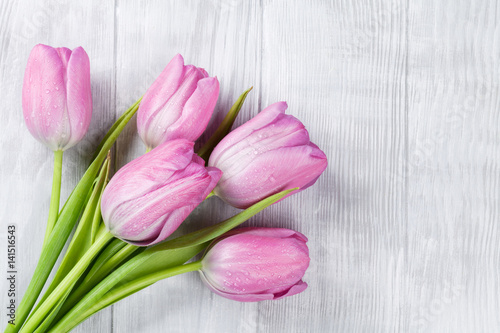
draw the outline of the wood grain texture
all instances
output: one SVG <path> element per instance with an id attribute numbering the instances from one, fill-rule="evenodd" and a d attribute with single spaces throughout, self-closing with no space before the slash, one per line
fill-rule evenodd
<path id="1" fill-rule="evenodd" d="M 500 244 L 498 225 L 499 219 L 499 112 L 499 13 L 498 3 L 493 1 L 463 2 L 457 7 L 453 1 L 432 2 L 425 1 L 418 5 L 411 4 L 408 30 L 410 43 L 409 48 L 408 94 L 409 98 L 408 135 L 409 148 L 407 165 L 409 226 L 408 250 L 409 268 L 408 292 L 411 297 L 411 328 L 435 332 L 496 332 L 500 331 L 499 309 L 499 273 L 498 269 Z"/>
<path id="2" fill-rule="evenodd" d="M 276 0 L 246 1 L 231 0 L 185 1 L 89 1 L 77 3 L 66 0 L 24 1 L 3 0 L 0 4 L 0 85 L 3 101 L 0 166 L 1 248 L 5 249 L 5 224 L 18 224 L 19 277 L 18 290 L 25 291 L 41 247 L 48 209 L 52 169 L 52 154 L 30 137 L 23 122 L 21 108 L 22 75 L 30 49 L 37 43 L 73 47 L 81 44 L 91 57 L 94 116 L 86 139 L 65 155 L 62 196 L 64 200 L 81 176 L 97 144 L 113 121 L 146 90 L 176 52 L 220 79 L 221 93 L 206 139 L 240 93 L 254 86 L 235 125 L 240 125 L 269 104 L 285 99 L 289 104 L 288 113 L 300 119 L 329 158 L 329 167 L 315 186 L 272 207 L 249 221 L 246 225 L 288 227 L 308 235 L 312 263 L 305 277 L 309 287 L 304 293 L 275 302 L 237 303 L 211 294 L 194 273 L 162 281 L 101 312 L 78 327 L 75 332 L 451 332 L 500 332 L 500 241 L 499 228 L 500 142 L 499 95 L 500 59 L 500 9 L 496 1 L 428 1 L 366 0 L 294 1 Z M 237 211 L 214 198 L 194 211 L 178 233 L 194 230 L 232 215 Z M 115 169 L 145 152 L 133 121 L 116 144 L 114 159 Z M 6 302 L 6 287 L 2 276 L 0 307 Z M 0 271 L 6 264 L 5 256 L 0 257 Z"/>

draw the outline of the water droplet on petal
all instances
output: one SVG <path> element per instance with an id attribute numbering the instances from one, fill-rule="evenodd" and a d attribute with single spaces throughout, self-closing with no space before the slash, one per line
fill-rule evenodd
<path id="1" fill-rule="evenodd" d="M 45 92 L 46 92 L 46 94 L 50 93 L 50 90 L 47 89 Z"/>

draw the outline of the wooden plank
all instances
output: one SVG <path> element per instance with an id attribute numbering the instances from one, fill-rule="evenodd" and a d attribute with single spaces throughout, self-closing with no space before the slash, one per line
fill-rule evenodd
<path id="1" fill-rule="evenodd" d="M 276 77 L 279 84 L 268 87 L 262 101 L 285 97 L 289 99 L 290 113 L 295 114 L 308 126 L 312 139 L 326 150 L 330 162 L 328 171 L 318 182 L 317 187 L 285 203 L 284 211 L 290 212 L 282 224 L 301 230 L 309 237 L 312 263 L 307 275 L 310 286 L 309 294 L 306 299 L 298 297 L 289 300 L 299 316 L 286 316 L 285 303 L 259 305 L 270 319 L 266 332 L 286 332 L 285 326 L 291 327 L 293 332 L 396 332 L 400 326 L 402 298 L 400 291 L 403 285 L 405 235 L 406 231 L 405 184 L 393 176 L 400 171 L 405 154 L 406 125 L 405 102 L 406 40 L 406 6 L 390 1 L 336 1 L 314 5 L 305 3 L 299 8 L 290 7 L 284 2 L 269 2 L 264 21 L 263 64 L 264 83 Z"/>
<path id="2" fill-rule="evenodd" d="M 409 70 L 408 74 L 409 118 L 409 151 L 407 168 L 409 218 L 408 259 L 409 284 L 406 288 L 411 298 L 411 310 L 410 327 L 412 331 L 439 332 L 496 332 L 500 330 L 499 310 L 498 263 L 500 244 L 498 228 L 499 168 L 499 72 L 498 19 L 500 10 L 496 1 L 469 2 L 465 1 L 409 2 Z"/>

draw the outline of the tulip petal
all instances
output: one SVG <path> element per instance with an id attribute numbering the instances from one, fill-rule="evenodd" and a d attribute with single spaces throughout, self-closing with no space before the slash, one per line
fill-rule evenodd
<path id="1" fill-rule="evenodd" d="M 246 139 L 255 132 L 263 128 L 269 128 L 279 119 L 280 115 L 285 113 L 287 106 L 287 102 L 279 102 L 272 104 L 263 110 L 256 116 L 228 134 L 215 148 L 212 153 L 209 160 L 209 165 L 215 165 L 221 163 L 221 159 L 225 157 L 230 156 L 240 148 L 235 146 L 248 146 Z M 280 132 L 277 129 L 276 132 Z"/>
<path id="2" fill-rule="evenodd" d="M 277 300 L 286 297 L 295 295 L 302 292 L 308 287 L 307 283 L 306 283 L 301 280 L 296 284 L 286 291 L 279 294 L 275 294 L 274 296 L 274 300 Z"/>
<path id="3" fill-rule="evenodd" d="M 137 118 L 137 123 L 139 134 L 146 144 L 155 138 L 156 133 L 151 133 L 148 131 L 151 127 L 151 123 L 159 112 L 163 109 L 165 105 L 178 88 L 184 75 L 184 58 L 178 53 L 167 65 L 159 76 L 145 94 L 139 108 Z"/>
<path id="4" fill-rule="evenodd" d="M 34 47 L 29 57 L 24 79 L 23 90 L 23 111 L 28 129 L 35 138 L 54 150 L 59 149 L 59 141 L 62 131 L 60 126 L 65 123 L 63 118 L 66 106 L 65 69 L 57 52 L 54 48 L 40 44 Z"/>
<path id="5" fill-rule="evenodd" d="M 103 219 L 110 220 L 111 216 L 120 205 L 126 205 L 131 201 L 141 197 L 151 192 L 156 190 L 169 181 L 177 171 L 185 168 L 192 161 L 192 151 L 194 143 L 183 140 L 176 140 L 157 147 L 150 152 L 132 161 L 123 167 L 113 176 L 113 180 L 109 183 L 104 192 L 101 205 L 103 208 Z M 130 177 L 131 173 L 135 177 Z"/>
<path id="6" fill-rule="evenodd" d="M 164 240 L 176 229 L 199 203 L 203 201 L 213 189 L 221 176 L 221 171 L 215 168 L 205 168 L 203 160 L 192 151 L 195 143 L 182 139 L 167 142 L 157 147 L 150 152 L 134 160 L 119 170 L 111 180 L 103 193 L 101 204 L 102 215 L 106 226 L 114 236 L 132 244 L 140 246 L 148 246 Z"/>
<path id="7" fill-rule="evenodd" d="M 194 141 L 204 130 L 205 126 L 201 126 L 210 119 L 213 108 L 209 111 L 204 105 L 212 103 L 212 98 L 207 98 L 206 93 L 201 99 L 197 97 L 201 92 L 196 92 L 200 87 L 199 82 L 204 80 L 208 75 L 206 71 L 191 65 L 184 66 L 183 56 L 177 55 L 168 65 L 144 96 L 138 114 L 138 130 L 141 137 L 149 148 L 153 148 L 166 141 L 181 138 L 188 139 Z M 197 104 L 188 102 L 194 97 Z M 197 136 L 193 134 L 200 132 Z"/>
<path id="8" fill-rule="evenodd" d="M 244 233 L 247 235 L 252 235 L 266 237 L 274 237 L 285 238 L 292 237 L 304 242 L 304 243 L 308 241 L 307 237 L 301 233 L 290 229 L 282 228 L 273 228 L 251 227 L 244 227 L 240 228 L 234 229 L 226 233 L 215 241 L 221 240 L 230 236 L 242 233 Z"/>
<path id="9" fill-rule="evenodd" d="M 194 91 L 185 104 L 182 113 L 177 121 L 167 129 L 167 136 L 169 140 L 181 137 L 189 140 L 194 141 L 204 132 L 213 113 L 219 94 L 219 83 L 216 77 L 208 77 L 198 81 L 196 90 Z"/>
<path id="10" fill-rule="evenodd" d="M 271 128 L 260 129 L 244 140 L 227 149 L 223 154 L 228 158 L 220 158 L 216 166 L 225 171 L 227 177 L 241 173 L 248 165 L 256 163 L 259 157 L 264 154 L 271 154 L 273 150 L 299 146 L 309 143 L 309 135 L 307 131 L 301 123 L 293 117 L 289 116 L 285 120 L 277 123 Z"/>
<path id="11" fill-rule="evenodd" d="M 74 49 L 69 60 L 67 68 L 67 80 L 66 85 L 67 89 L 67 110 L 70 128 L 67 143 L 64 144 L 64 150 L 73 146 L 83 138 L 87 131 L 90 124 L 92 111 L 92 100 L 90 80 L 90 64 L 88 56 L 82 47 Z"/>
<path id="12" fill-rule="evenodd" d="M 213 292 L 225 298 L 237 301 L 244 302 L 254 302 L 274 299 L 274 294 L 264 294 L 266 293 L 258 294 L 237 294 L 225 292 L 213 287 L 211 283 L 206 277 L 203 271 L 200 271 L 200 276 L 205 285 Z"/>
<path id="13" fill-rule="evenodd" d="M 159 243 L 164 240 L 174 232 L 188 216 L 197 206 L 200 202 L 196 202 L 191 205 L 180 207 L 170 214 L 169 219 L 165 220 L 159 234 L 155 237 L 149 240 L 141 241 L 135 243 L 135 245 L 140 246 L 148 246 Z M 133 244 L 135 242 L 130 242 Z"/>
<path id="14" fill-rule="evenodd" d="M 229 232 L 213 242 L 203 259 L 201 271 L 203 281 L 213 291 L 222 296 L 230 299 L 244 302 L 277 299 L 298 293 L 304 290 L 308 286 L 301 279 L 309 265 L 309 251 L 306 244 L 307 237 L 293 230 L 274 228 L 241 228 Z"/>
<path id="15" fill-rule="evenodd" d="M 314 183 L 327 166 L 327 159 L 323 152 L 316 146 L 308 145 L 293 147 L 285 147 L 264 153 L 257 156 L 252 162 L 241 166 L 240 172 L 224 172 L 220 181 L 214 192 L 225 201 L 237 208 L 247 208 L 254 202 L 256 202 L 268 196 L 290 188 L 298 187 L 303 190 Z"/>
<path id="16" fill-rule="evenodd" d="M 270 195 L 289 189 L 297 187 L 302 190 L 312 185 L 326 168 L 327 164 L 326 156 L 317 146 L 310 142 L 309 134 L 302 123 L 296 118 L 284 113 L 287 107 L 286 102 L 278 102 L 268 107 L 251 120 L 234 130 L 221 141 L 213 151 L 207 165 L 219 168 L 223 173 L 221 180 L 214 190 L 215 194 L 228 203 L 238 208 L 246 208 Z"/>
<path id="17" fill-rule="evenodd" d="M 63 67 L 67 72 L 68 64 L 68 63 L 72 54 L 72 51 L 69 49 L 65 47 L 58 47 L 60 48 L 55 48 L 56 52 L 57 52 L 60 59 L 63 65 Z"/>
<path id="18" fill-rule="evenodd" d="M 27 127 L 35 138 L 53 150 L 66 150 L 81 140 L 88 128 L 92 111 L 92 105 L 90 85 L 90 69 L 88 57 L 81 47 L 77 48 L 73 51 L 66 48 L 55 48 L 38 43 L 33 49 L 28 60 L 23 85 L 23 112 Z"/>
<path id="19" fill-rule="evenodd" d="M 126 202 L 117 207 L 113 212 L 113 220 L 122 221 L 118 226 L 111 224 L 109 230 L 114 234 L 119 235 L 120 238 L 133 241 L 139 241 L 144 239 L 143 230 L 147 230 L 156 229 L 153 233 L 148 234 L 147 239 L 157 237 L 165 224 L 172 224 L 172 219 L 170 215 L 165 215 L 165 207 L 168 207 L 168 213 L 184 207 L 195 205 L 184 216 L 176 215 L 180 220 L 173 228 L 174 231 L 197 204 L 204 200 L 205 196 L 205 191 L 211 182 L 210 178 L 207 174 L 202 172 L 203 167 L 198 165 L 197 170 L 175 175 L 176 180 L 166 183 L 154 190 L 142 196 L 134 198 L 132 207 L 130 202 Z M 151 224 L 160 220 L 162 220 L 155 229 Z"/>
<path id="20" fill-rule="evenodd" d="M 172 137 L 171 132 L 167 132 L 170 127 L 178 121 L 182 114 L 184 106 L 187 100 L 196 88 L 198 78 L 199 71 L 193 66 L 184 66 L 184 74 L 178 87 L 176 92 L 167 100 L 161 109 L 160 109 L 152 115 L 148 123 L 148 137 L 154 144 L 154 146 L 158 145 L 170 139 L 174 139 L 177 137 Z"/>

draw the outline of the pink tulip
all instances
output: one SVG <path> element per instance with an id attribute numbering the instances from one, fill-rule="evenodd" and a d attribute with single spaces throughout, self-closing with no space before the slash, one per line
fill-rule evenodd
<path id="1" fill-rule="evenodd" d="M 165 240 L 184 220 L 197 205 L 203 201 L 212 190 L 221 176 L 220 170 L 211 167 L 206 168 L 202 159 L 193 153 L 193 143 L 183 139 L 179 139 L 164 143 L 151 151 L 127 164 L 116 173 L 107 186 L 102 196 L 101 209 L 104 222 L 109 231 L 116 237 L 135 245 L 142 246 L 148 246 Z"/>
<path id="2" fill-rule="evenodd" d="M 184 59 L 179 53 L 170 62 L 148 90 L 143 98 L 138 111 L 137 122 L 138 131 L 140 136 L 149 149 L 153 148 L 169 140 L 181 138 L 194 141 L 203 133 L 212 115 L 219 93 L 219 83 L 216 77 L 208 77 L 208 73 L 203 69 L 190 65 L 184 66 Z"/>
<path id="3" fill-rule="evenodd" d="M 293 116 L 284 114 L 287 107 L 286 102 L 279 102 L 269 106 L 252 119 L 231 132 L 218 144 L 211 154 L 208 165 L 219 168 L 223 173 L 222 178 L 214 190 L 214 193 L 233 206 L 239 208 L 246 208 L 259 201 L 271 195 L 287 189 L 298 187 L 302 190 L 314 184 L 318 178 L 327 166 L 327 157 L 314 143 L 310 142 L 309 135 L 303 124 Z"/>
<path id="4" fill-rule="evenodd" d="M 54 151 L 67 149 L 73 146 L 83 138 L 87 131 L 90 123 L 92 112 L 92 102 L 90 78 L 90 65 L 88 56 L 82 47 L 77 47 L 72 51 L 66 48 L 55 48 L 39 44 L 32 49 L 25 72 L 22 95 L 22 103 L 24 116 L 27 127 L 32 135 L 38 140 Z"/>
<path id="5" fill-rule="evenodd" d="M 305 236 L 292 230 L 272 228 L 241 228 L 228 233 L 220 240 L 216 240 L 202 260 L 201 276 L 208 287 L 220 296 L 238 301 L 247 302 L 278 299 L 300 293 L 307 288 L 307 284 L 301 280 L 309 264 L 310 258 Z"/>

